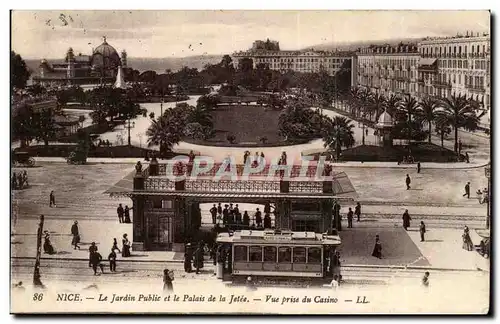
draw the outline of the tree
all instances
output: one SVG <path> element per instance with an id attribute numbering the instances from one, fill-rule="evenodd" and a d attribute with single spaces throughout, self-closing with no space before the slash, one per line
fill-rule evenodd
<path id="1" fill-rule="evenodd" d="M 465 97 L 465 95 L 453 95 L 449 98 L 445 98 L 441 100 L 439 104 L 442 108 L 444 113 L 448 116 L 450 122 L 454 129 L 454 134 L 455 140 L 454 151 L 457 152 L 458 150 L 458 129 L 463 128 L 467 130 L 474 131 L 477 127 L 479 123 L 479 119 L 476 113 L 477 105 L 476 105 Z"/>
<path id="2" fill-rule="evenodd" d="M 324 146 L 329 148 L 335 150 L 337 160 L 341 159 L 340 158 L 341 150 L 342 147 L 352 147 L 355 143 L 354 134 L 353 130 L 355 126 L 350 122 L 352 121 L 342 116 L 335 116 L 331 121 L 326 127 L 323 139 L 324 139 Z"/>
<path id="3" fill-rule="evenodd" d="M 432 125 L 432 123 L 436 120 L 437 114 L 438 103 L 436 99 L 431 97 L 426 97 L 421 101 L 419 105 L 420 107 L 420 114 L 419 118 L 423 121 L 427 122 L 428 124 L 428 131 L 429 135 L 428 139 L 429 143 L 431 143 Z"/>
<path id="4" fill-rule="evenodd" d="M 47 147 L 50 139 L 56 135 L 56 125 L 54 120 L 55 112 L 51 109 L 42 109 L 33 113 L 34 126 L 35 130 L 35 139 L 38 141 L 43 141 L 45 146 Z"/>
<path id="5" fill-rule="evenodd" d="M 371 108 L 369 113 L 370 115 L 369 119 L 372 120 L 372 113 L 375 117 L 375 122 L 378 115 L 379 116 L 384 110 L 385 112 L 387 102 L 385 96 L 382 94 L 378 94 L 378 93 L 371 96 Z"/>
<path id="6" fill-rule="evenodd" d="M 400 109 L 404 111 L 405 111 L 407 118 L 407 122 L 409 134 L 408 140 L 411 141 L 412 139 L 412 128 L 413 126 L 412 121 L 412 117 L 416 114 L 418 113 L 419 108 L 419 104 L 416 100 L 415 98 L 410 95 L 409 95 L 401 102 L 400 103 Z"/>
<path id="7" fill-rule="evenodd" d="M 400 104 L 401 99 L 397 96 L 393 94 L 392 94 L 386 99 L 385 108 L 386 106 L 386 111 L 395 119 L 396 119 L 398 111 L 398 108 Z"/>
<path id="8" fill-rule="evenodd" d="M 201 124 L 196 122 L 192 122 L 187 124 L 184 130 L 184 135 L 191 138 L 195 140 L 198 140 L 205 139 L 205 134 L 206 136 L 205 130 Z"/>
<path id="9" fill-rule="evenodd" d="M 168 151 L 171 151 L 171 147 L 179 142 L 184 134 L 184 130 L 187 124 L 187 120 L 189 113 L 189 109 L 186 105 L 178 104 L 176 107 L 166 110 L 162 116 L 157 119 L 153 120 L 146 132 L 148 139 L 148 146 L 159 145 L 160 147 L 160 154 L 162 155 Z"/>
<path id="10" fill-rule="evenodd" d="M 449 116 L 445 113 L 441 112 L 436 114 L 435 119 L 435 129 L 436 133 L 440 136 L 441 142 L 441 147 L 444 147 L 444 138 L 451 133 L 451 129 L 450 124 L 451 122 Z"/>
<path id="11" fill-rule="evenodd" d="M 12 126 L 13 136 L 19 139 L 21 143 L 21 147 L 25 147 L 34 139 L 35 135 L 35 128 L 33 116 L 33 111 L 31 106 L 25 103 L 17 105 L 14 105 L 12 109 Z"/>
<path id="12" fill-rule="evenodd" d="M 10 57 L 11 63 L 10 61 L 11 77 L 11 91 L 15 88 L 20 89 L 24 89 L 31 74 L 27 67 L 25 62 L 19 54 L 17 54 L 13 51 L 11 51 Z"/>

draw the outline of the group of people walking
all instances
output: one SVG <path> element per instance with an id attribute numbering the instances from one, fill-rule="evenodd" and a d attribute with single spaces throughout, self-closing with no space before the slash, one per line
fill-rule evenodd
<path id="1" fill-rule="evenodd" d="M 27 170 L 17 172 L 13 172 L 12 177 L 12 189 L 15 190 L 21 190 L 26 188 L 29 186 L 28 179 Z"/>
<path id="2" fill-rule="evenodd" d="M 122 250 L 119 249 L 117 240 L 118 239 L 114 238 L 111 250 L 108 256 L 109 266 L 111 272 L 116 272 L 116 264 L 117 256 L 116 251 L 121 254 L 122 257 L 130 257 L 131 255 L 130 251 L 131 245 L 127 234 L 123 234 L 122 243 Z M 94 271 L 94 275 L 97 275 L 97 270 L 100 269 L 102 274 L 104 271 L 104 265 L 101 263 L 103 259 L 102 255 L 98 252 L 98 248 L 95 242 L 92 242 L 88 250 L 89 252 L 89 267 L 92 267 Z M 71 228 L 71 232 L 72 238 L 71 244 L 76 251 L 76 249 L 80 250 L 80 246 L 79 246 L 81 239 L 78 221 L 75 221 Z M 44 247 L 45 250 L 45 244 Z"/>
<path id="3" fill-rule="evenodd" d="M 272 228 L 272 221 L 271 217 L 272 209 L 271 205 L 267 202 L 264 206 L 264 217 L 262 217 L 262 213 L 259 208 L 256 208 L 252 221 L 247 211 L 244 211 L 243 216 L 239 210 L 239 206 L 237 203 L 233 208 L 233 203 L 225 204 L 223 209 L 221 202 L 218 205 L 214 204 L 210 210 L 212 218 L 212 222 L 214 225 L 218 225 L 222 224 L 223 227 L 227 227 L 233 229 L 262 229 L 266 228 L 268 229 Z"/>
<path id="4" fill-rule="evenodd" d="M 332 228 L 336 228 L 339 231 L 343 230 L 342 229 L 342 217 L 340 213 L 341 205 L 336 201 L 335 201 L 332 209 L 333 213 L 333 221 Z M 356 206 L 354 208 L 354 212 L 350 206 L 347 213 L 347 220 L 348 224 L 347 228 L 353 228 L 353 224 L 354 216 L 356 216 L 357 222 L 360 222 L 361 214 L 361 206 L 360 202 L 357 202 Z"/>

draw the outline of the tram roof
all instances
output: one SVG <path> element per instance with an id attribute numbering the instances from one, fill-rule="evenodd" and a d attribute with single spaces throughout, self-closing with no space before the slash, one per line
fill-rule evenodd
<path id="1" fill-rule="evenodd" d="M 280 231 L 252 230 L 243 230 L 230 233 L 220 233 L 217 238 L 217 242 L 226 243 L 251 243 L 255 244 L 264 243 L 275 243 L 279 242 L 285 245 L 305 245 L 309 244 L 334 245 L 341 245 L 341 240 L 339 235 L 328 235 L 323 233 L 305 232 Z"/>

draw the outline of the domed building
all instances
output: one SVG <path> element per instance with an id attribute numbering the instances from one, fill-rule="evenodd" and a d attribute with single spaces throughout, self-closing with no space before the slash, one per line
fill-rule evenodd
<path id="1" fill-rule="evenodd" d="M 127 68 L 127 54 L 125 50 L 122 51 L 120 56 L 115 48 L 107 42 L 106 37 L 103 37 L 103 43 L 93 50 L 91 55 L 84 55 L 80 54 L 76 55 L 70 46 L 63 60 L 49 62 L 45 59 L 42 59 L 39 66 L 40 70 L 38 75 L 33 76 L 33 82 L 44 85 L 53 85 L 94 84 L 114 84 L 117 73 L 119 67 Z"/>
<path id="2" fill-rule="evenodd" d="M 391 131 L 394 126 L 394 122 L 392 116 L 388 112 L 384 110 L 384 112 L 379 116 L 377 124 L 375 126 L 378 135 L 377 138 L 379 145 L 386 147 L 392 146 L 392 142 Z"/>

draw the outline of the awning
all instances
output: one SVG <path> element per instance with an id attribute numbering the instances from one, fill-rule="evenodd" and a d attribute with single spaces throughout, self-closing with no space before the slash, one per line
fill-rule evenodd
<path id="1" fill-rule="evenodd" d="M 438 59 L 434 58 L 421 58 L 419 61 L 419 66 L 426 66 L 433 65 L 436 61 Z"/>

